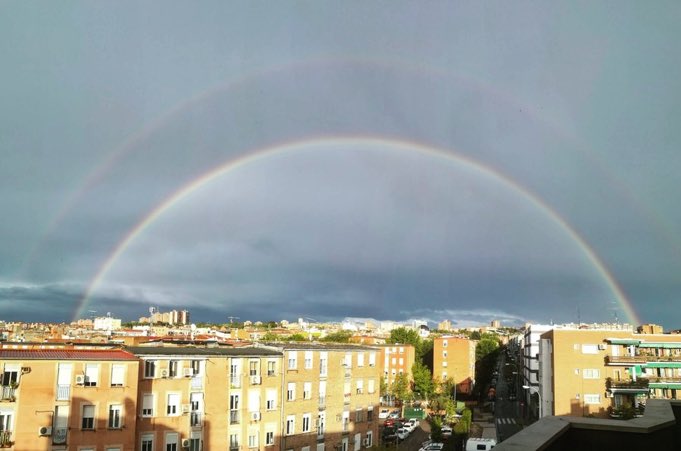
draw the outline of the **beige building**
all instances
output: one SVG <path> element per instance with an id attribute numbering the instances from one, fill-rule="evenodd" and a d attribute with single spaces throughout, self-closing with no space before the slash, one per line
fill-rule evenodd
<path id="1" fill-rule="evenodd" d="M 282 360 L 281 353 L 271 349 L 251 347 L 232 348 L 182 347 L 136 347 L 129 350 L 141 359 L 139 375 L 137 442 L 140 450 L 147 451 L 162 449 L 198 451 L 212 449 L 255 449 L 276 451 L 280 449 L 281 414 Z"/>
<path id="2" fill-rule="evenodd" d="M 433 343 L 433 379 L 441 381 L 448 379 L 453 379 L 456 384 L 458 393 L 467 394 L 471 394 L 474 387 L 475 377 L 475 355 L 476 341 L 464 337 L 452 336 L 443 336 L 434 338 Z"/>
<path id="3" fill-rule="evenodd" d="M 398 374 L 405 374 L 409 382 L 413 381 L 412 368 L 415 361 L 415 346 L 407 344 L 384 344 L 376 347 L 380 352 L 378 357 L 384 382 L 389 388 Z"/>
<path id="4" fill-rule="evenodd" d="M 2 370 L 2 390 L 0 406 L 0 446 L 17 450 L 25 450 L 132 451 L 136 449 L 135 437 L 138 360 L 131 354 L 122 350 L 106 349 L 76 349 L 59 346 L 16 346 L 3 346 L 0 350 L 0 366 Z"/>
<path id="5" fill-rule="evenodd" d="M 599 329 L 561 329 L 557 328 L 543 334 L 540 341 L 539 372 L 539 392 L 537 396 L 543 415 L 609 416 L 609 408 L 618 409 L 624 406 L 643 406 L 649 397 L 656 398 L 681 399 L 681 336 L 664 334 L 635 334 L 630 331 Z"/>
<path id="6" fill-rule="evenodd" d="M 284 353 L 282 431 L 282 449 L 301 451 L 357 451 L 378 444 L 378 424 L 377 409 L 379 405 L 380 369 L 378 365 L 378 350 L 372 347 L 353 345 L 298 343 L 290 343 L 278 348 Z"/>

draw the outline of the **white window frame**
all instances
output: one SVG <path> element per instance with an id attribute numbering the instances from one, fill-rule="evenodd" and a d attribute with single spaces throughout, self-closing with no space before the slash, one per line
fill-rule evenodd
<path id="1" fill-rule="evenodd" d="M 96 414 L 97 406 L 94 404 L 83 404 L 81 407 L 81 430 L 95 430 L 96 422 Z M 90 418 L 92 423 L 90 427 L 85 427 L 85 420 Z M 91 416 L 86 416 L 86 409 L 91 412 Z M 89 414 L 90 412 L 87 412 Z"/>
<path id="2" fill-rule="evenodd" d="M 584 369 L 583 368 L 582 373 L 584 379 L 600 379 L 600 370 L 598 369 Z"/>
<path id="3" fill-rule="evenodd" d="M 312 383 L 310 382 L 304 382 L 303 387 L 303 399 L 307 400 L 311 399 L 312 395 Z"/>
<path id="4" fill-rule="evenodd" d="M 288 351 L 288 355 L 287 368 L 289 370 L 296 370 L 297 368 L 297 351 Z"/>
<path id="5" fill-rule="evenodd" d="M 151 434 L 145 433 L 141 435 L 140 440 L 140 450 L 143 451 L 153 451 L 154 449 L 154 434 Z M 146 449 L 145 445 L 147 445 Z"/>
<path id="6" fill-rule="evenodd" d="M 296 395 L 296 383 L 294 382 L 288 382 L 287 387 L 287 401 L 295 401 Z"/>
<path id="7" fill-rule="evenodd" d="M 373 351 L 369 353 L 369 366 L 371 367 L 375 367 L 376 363 L 376 353 Z"/>
<path id="8" fill-rule="evenodd" d="M 99 376 L 100 364 L 95 364 L 89 363 L 84 366 L 85 381 L 84 386 L 89 387 L 95 387 L 99 386 Z"/>
<path id="9" fill-rule="evenodd" d="M 294 435 L 295 433 L 295 415 L 289 415 L 286 417 L 285 430 L 285 435 L 287 436 Z"/>
<path id="10" fill-rule="evenodd" d="M 177 392 L 168 392 L 166 395 L 166 416 L 170 417 L 179 416 L 182 414 L 181 409 L 181 394 Z M 176 403 L 172 403 L 171 401 L 175 401 L 176 399 Z"/>
<path id="11" fill-rule="evenodd" d="M 304 368 L 307 369 L 312 369 L 313 367 L 313 351 L 305 351 L 304 358 Z"/>
<path id="12" fill-rule="evenodd" d="M 109 404 L 108 409 L 107 429 L 121 429 L 123 426 L 123 409 L 121 404 Z"/>
<path id="13" fill-rule="evenodd" d="M 150 418 L 154 416 L 155 410 L 155 395 L 152 393 L 143 393 L 142 398 L 142 404 L 140 414 L 141 417 L 146 418 Z M 145 402 L 146 398 L 150 400 L 150 404 Z M 145 412 L 145 410 L 151 410 L 151 412 Z"/>
<path id="14" fill-rule="evenodd" d="M 122 364 L 112 364 L 111 369 L 111 374 L 110 387 L 120 387 L 124 386 L 125 382 L 125 375 L 126 365 Z"/>
<path id="15" fill-rule="evenodd" d="M 156 377 L 156 372 L 158 365 L 158 360 L 144 360 L 144 379 L 152 379 Z"/>
<path id="16" fill-rule="evenodd" d="M 311 431 L 311 414 L 309 413 L 305 413 L 302 417 L 302 431 L 300 432 L 307 433 Z"/>
<path id="17" fill-rule="evenodd" d="M 599 394 L 584 394 L 583 396 L 584 404 L 587 405 L 601 404 L 601 395 Z"/>

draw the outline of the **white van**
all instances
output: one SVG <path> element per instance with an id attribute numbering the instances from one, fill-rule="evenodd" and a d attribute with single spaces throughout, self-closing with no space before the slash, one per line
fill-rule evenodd
<path id="1" fill-rule="evenodd" d="M 486 451 L 490 450 L 495 447 L 497 443 L 496 440 L 487 438 L 469 438 L 466 444 L 465 451 Z"/>

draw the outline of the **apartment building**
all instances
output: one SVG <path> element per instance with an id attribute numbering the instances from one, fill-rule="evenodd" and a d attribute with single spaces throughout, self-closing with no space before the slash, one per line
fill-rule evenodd
<path id="1" fill-rule="evenodd" d="M 464 337 L 450 336 L 443 336 L 434 338 L 433 343 L 433 379 L 443 381 L 447 379 L 451 379 L 455 381 L 458 393 L 467 394 L 471 394 L 474 387 L 475 375 L 475 356 L 476 341 Z"/>
<path id="2" fill-rule="evenodd" d="M 282 352 L 260 347 L 242 347 L 236 348 L 200 347 L 150 346 L 129 348 L 132 353 L 140 359 L 138 407 L 139 420 L 137 424 L 136 443 L 141 451 L 187 449 L 191 451 L 214 449 L 279 451 L 280 447 L 281 423 Z"/>
<path id="3" fill-rule="evenodd" d="M 681 387 L 681 336 L 664 334 L 635 334 L 630 330 L 608 329 L 565 329 L 557 327 L 541 335 L 539 362 L 539 403 L 544 415 L 592 415 L 605 417 L 613 413 L 608 410 L 617 409 L 626 405 L 634 407 L 645 404 L 647 398 L 679 399 Z"/>
<path id="4" fill-rule="evenodd" d="M 2 390 L 0 406 L 0 446 L 17 450 L 65 450 L 70 449 L 82 451 L 104 450 L 109 451 L 135 451 L 135 425 L 137 420 L 136 403 L 139 362 L 135 356 L 125 351 L 114 349 L 78 349 L 54 346 L 3 346 L 0 350 L 0 367 L 2 371 Z"/>
<path id="5" fill-rule="evenodd" d="M 277 346 L 284 354 L 282 428 L 282 449 L 300 451 L 357 451 L 377 444 L 378 424 L 377 409 L 379 405 L 381 371 L 377 359 L 379 352 L 375 347 L 352 345 L 301 343 L 291 343 Z"/>
<path id="6" fill-rule="evenodd" d="M 412 368 L 415 361 L 415 346 L 408 344 L 387 344 L 376 346 L 379 351 L 378 359 L 384 382 L 389 387 L 393 382 L 398 374 L 405 374 L 409 382 L 413 381 Z"/>

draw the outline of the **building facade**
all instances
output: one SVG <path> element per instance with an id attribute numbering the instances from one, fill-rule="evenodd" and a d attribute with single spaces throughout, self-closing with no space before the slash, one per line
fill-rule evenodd
<path id="1" fill-rule="evenodd" d="M 409 382 L 413 382 L 413 377 L 411 369 L 415 361 L 415 346 L 407 344 L 384 344 L 376 347 L 379 351 L 378 359 L 383 380 L 387 387 L 391 386 L 398 374 L 404 374 Z"/>
<path id="2" fill-rule="evenodd" d="M 464 337 L 452 336 L 443 336 L 434 338 L 433 343 L 433 379 L 437 381 L 444 381 L 451 378 L 456 384 L 457 393 L 471 394 L 475 383 L 475 363 L 476 359 L 475 350 L 477 342 Z"/>

